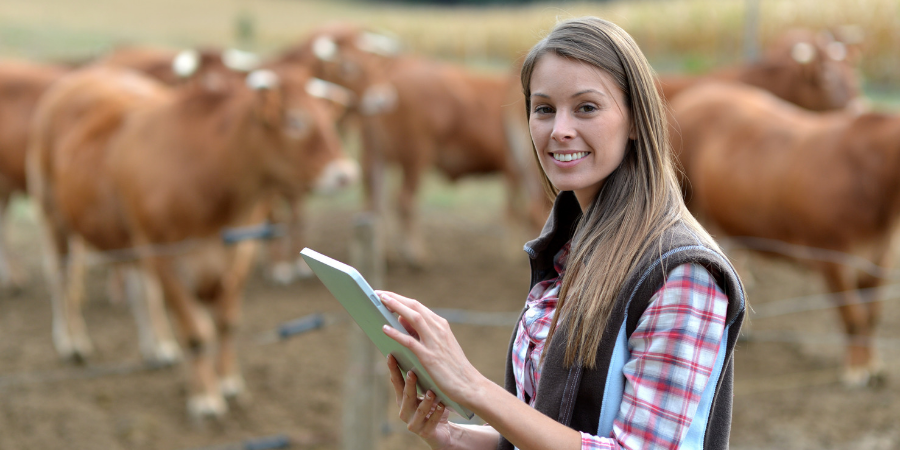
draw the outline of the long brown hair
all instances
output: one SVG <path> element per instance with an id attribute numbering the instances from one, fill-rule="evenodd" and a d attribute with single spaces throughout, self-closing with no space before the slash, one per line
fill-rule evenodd
<path id="1" fill-rule="evenodd" d="M 540 56 L 550 53 L 587 63 L 609 73 L 623 93 L 631 113 L 635 139 L 630 141 L 621 165 L 607 177 L 595 199 L 583 213 L 573 236 L 566 272 L 563 277 L 558 306 L 547 341 L 563 326 L 568 333 L 564 362 L 570 366 L 577 361 L 585 367 L 594 367 L 599 343 L 612 311 L 615 300 L 625 281 L 649 246 L 664 230 L 680 220 L 687 224 L 708 246 L 718 248 L 713 240 L 687 210 L 683 203 L 670 148 L 664 105 L 655 87 L 653 71 L 635 42 L 622 28 L 608 21 L 593 16 L 563 21 L 531 49 L 523 64 L 521 78 L 527 112 L 530 118 L 530 85 L 533 69 Z M 550 195 L 555 196 L 558 192 L 541 168 L 543 184 Z"/>

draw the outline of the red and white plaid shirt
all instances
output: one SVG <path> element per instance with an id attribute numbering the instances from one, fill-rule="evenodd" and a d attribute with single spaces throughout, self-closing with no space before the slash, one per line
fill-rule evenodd
<path id="1" fill-rule="evenodd" d="M 696 264 L 685 264 L 674 268 L 668 275 L 666 283 L 655 293 L 628 342 L 631 355 L 623 370 L 626 381 L 625 392 L 610 436 L 594 436 L 582 432 L 582 450 L 615 449 L 678 448 L 688 429 L 713 370 L 718 349 L 724 333 L 727 298 L 706 269 Z M 534 391 L 540 378 L 540 359 L 558 299 L 561 277 L 564 271 L 569 248 L 567 243 L 554 258 L 554 265 L 559 276 L 536 284 L 529 293 L 525 312 L 517 331 L 512 354 L 512 362 L 518 398 L 534 407 Z"/>

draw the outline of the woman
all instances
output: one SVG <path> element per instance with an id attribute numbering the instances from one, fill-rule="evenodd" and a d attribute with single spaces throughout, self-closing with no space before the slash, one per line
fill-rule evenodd
<path id="1" fill-rule="evenodd" d="M 743 316 L 744 303 L 741 282 L 715 243 L 684 207 L 671 160 L 663 105 L 655 89 L 652 71 L 634 41 L 620 27 L 601 19 L 589 17 L 562 22 L 529 52 L 521 72 L 531 135 L 546 188 L 557 197 L 541 236 L 525 245 L 532 266 L 532 288 L 510 344 L 505 390 L 484 377 L 466 359 L 445 321 L 416 301 L 388 292 L 379 293 L 386 306 L 400 315 L 410 337 L 386 327 L 385 333 L 413 351 L 446 395 L 485 419 L 490 425 L 471 426 L 448 423 L 448 413 L 430 391 L 422 398 L 416 397 L 415 374 L 408 373 L 405 381 L 393 357 L 387 358 L 402 420 L 434 449 L 486 449 L 727 448 L 730 427 L 733 365 L 731 356 Z"/>

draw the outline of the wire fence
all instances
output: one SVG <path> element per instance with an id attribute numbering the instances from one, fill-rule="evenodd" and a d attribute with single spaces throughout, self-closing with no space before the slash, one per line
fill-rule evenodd
<path id="1" fill-rule="evenodd" d="M 900 282 L 873 288 L 799 296 L 755 305 L 748 313 L 752 319 L 766 319 L 819 310 L 833 309 L 851 303 L 862 304 L 879 301 L 894 301 L 900 299 Z M 115 376 L 125 376 L 141 372 L 160 370 L 166 366 L 139 361 L 126 361 L 116 363 L 96 364 L 60 370 L 0 374 L 0 389 L 26 385 L 85 380 Z M 883 279 L 900 279 L 897 272 L 850 254 L 829 250 L 812 248 L 761 238 L 730 238 L 729 242 L 750 249 L 775 253 L 802 260 L 813 260 L 846 265 Z M 258 346 L 282 342 L 328 326 L 349 323 L 349 315 L 342 313 L 314 313 L 280 324 L 275 328 L 253 337 L 242 345 Z M 741 338 L 742 342 L 770 342 L 840 346 L 852 343 L 850 337 L 841 333 L 820 334 L 791 330 L 743 330 Z M 433 310 L 451 323 L 480 326 L 512 327 L 521 311 L 496 312 L 443 308 Z M 139 252 L 151 252 L 155 255 L 173 255 L 190 250 L 208 239 L 198 239 L 151 247 L 99 253 L 96 264 L 136 257 Z M 284 231 L 284 225 L 265 223 L 246 227 L 224 230 L 218 239 L 229 244 L 248 239 L 267 239 L 279 236 Z M 857 344 L 870 345 L 883 350 L 900 350 L 900 338 L 877 337 Z"/>

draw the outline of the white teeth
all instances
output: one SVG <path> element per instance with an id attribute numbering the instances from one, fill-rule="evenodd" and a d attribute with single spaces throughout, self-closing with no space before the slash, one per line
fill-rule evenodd
<path id="1" fill-rule="evenodd" d="M 575 160 L 583 158 L 587 156 L 588 152 L 575 152 L 577 153 L 564 154 L 552 153 L 552 157 L 557 161 L 566 162 Z"/>

